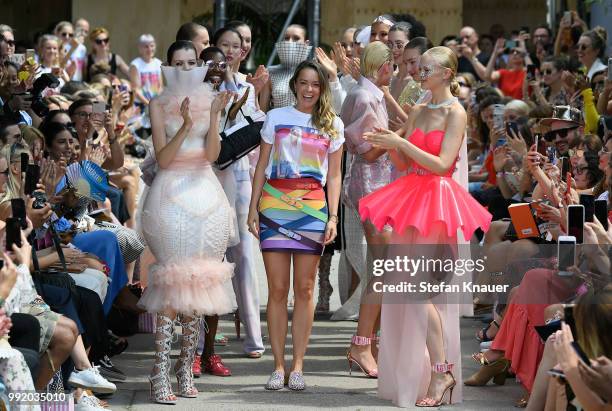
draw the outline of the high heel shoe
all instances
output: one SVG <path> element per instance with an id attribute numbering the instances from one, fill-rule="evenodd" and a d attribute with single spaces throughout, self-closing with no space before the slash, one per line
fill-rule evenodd
<path id="1" fill-rule="evenodd" d="M 488 363 L 482 365 L 480 369 L 463 383 L 467 386 L 484 386 L 492 379 L 495 385 L 504 385 L 510 364 L 510 361 L 504 358 L 497 359 L 499 360 Z"/>
<path id="2" fill-rule="evenodd" d="M 378 369 L 369 370 L 365 369 L 359 361 L 352 356 L 351 353 L 350 346 L 346 356 L 349 364 L 349 375 L 352 375 L 352 366 L 354 362 L 361 370 L 365 374 L 370 378 L 378 378 Z M 354 335 L 352 339 L 351 343 L 358 346 L 366 346 L 371 344 L 372 339 L 366 337 Z"/>
<path id="3" fill-rule="evenodd" d="M 450 376 L 452 380 L 449 385 L 445 387 L 439 399 L 435 399 L 430 397 L 426 397 L 416 402 L 415 405 L 417 407 L 438 407 L 444 404 L 452 404 L 452 394 L 454 389 L 456 385 L 456 381 L 452 372 L 453 364 L 446 363 L 436 363 L 432 368 L 434 373 L 446 374 Z M 444 398 L 449 390 L 449 399 L 448 403 L 444 403 Z"/>
<path id="4" fill-rule="evenodd" d="M 150 397 L 152 401 L 162 404 L 176 404 L 177 398 L 173 393 L 169 378 L 170 358 L 171 343 L 174 324 L 172 320 L 168 317 L 158 314 L 156 322 L 156 335 L 155 343 L 158 347 L 155 354 L 155 362 L 153 370 L 157 369 L 157 373 L 149 376 L 150 388 Z"/>
<path id="5" fill-rule="evenodd" d="M 200 318 L 194 316 L 188 321 L 184 321 L 182 316 L 180 321 L 183 333 L 181 339 L 181 350 L 178 361 L 175 367 L 175 371 L 179 390 L 178 395 L 187 398 L 196 398 L 198 394 L 198 390 L 194 387 L 193 379 L 192 366 L 195 354 L 195 351 L 199 336 L 199 330 Z"/>

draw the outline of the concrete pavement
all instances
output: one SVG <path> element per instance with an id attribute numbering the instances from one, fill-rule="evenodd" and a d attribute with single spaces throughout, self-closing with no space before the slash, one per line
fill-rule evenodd
<path id="1" fill-rule="evenodd" d="M 232 371 L 233 375 L 225 378 L 205 375 L 195 381 L 200 393 L 197 399 L 180 399 L 176 406 L 154 404 L 149 401 L 149 390 L 147 378 L 153 363 L 153 336 L 143 334 L 130 338 L 130 348 L 120 356 L 114 358 L 115 364 L 128 375 L 128 381 L 118 384 L 119 391 L 108 400 L 112 410 L 285 410 L 289 409 L 298 410 L 331 409 L 338 410 L 387 410 L 398 409 L 388 402 L 376 397 L 377 380 L 369 379 L 358 373 L 349 376 L 345 354 L 356 325 L 355 321 L 334 322 L 321 318 L 316 318 L 306 359 L 305 378 L 308 386 L 305 392 L 292 392 L 286 389 L 276 392 L 268 392 L 263 388 L 272 369 L 273 363 L 268 341 L 265 341 L 267 350 L 261 359 L 250 359 L 243 357 L 241 342 L 236 339 L 232 318 L 228 317 L 219 322 L 220 329 L 229 339 L 229 345 L 215 348 Z M 513 403 L 522 396 L 522 388 L 513 380 L 507 380 L 506 386 L 464 387 L 464 400 L 463 404 L 443 408 L 457 410 L 501 410 L 514 411 Z M 470 356 L 479 347 L 474 338 L 476 330 L 484 324 L 473 319 L 461 319 L 462 332 L 463 374 L 465 379 L 479 368 Z M 258 264 L 261 303 L 266 304 L 266 286 L 262 263 Z M 332 309 L 339 308 L 338 294 L 332 295 Z M 174 343 L 172 355 L 174 362 L 178 354 L 178 345 Z M 287 358 L 290 358 L 291 340 L 290 335 L 287 342 Z M 337 290 L 337 276 L 332 272 L 333 285 Z M 263 333 L 267 334 L 264 315 L 262 315 Z M 331 267 L 337 267 L 336 257 Z M 172 380 L 175 388 L 176 380 Z"/>

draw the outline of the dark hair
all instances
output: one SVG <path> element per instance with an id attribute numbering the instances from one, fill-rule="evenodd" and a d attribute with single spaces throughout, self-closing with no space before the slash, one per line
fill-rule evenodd
<path id="1" fill-rule="evenodd" d="M 426 28 L 424 24 L 415 18 L 412 14 L 407 13 L 405 14 L 395 14 L 391 16 L 387 15 L 382 15 L 389 18 L 393 21 L 403 21 L 407 22 L 411 25 L 410 34 L 410 39 L 418 37 L 427 37 L 426 32 Z"/>
<path id="2" fill-rule="evenodd" d="M 290 27 L 296 27 L 304 31 L 304 37 L 307 38 L 308 36 L 307 28 L 304 26 L 300 24 L 296 23 L 291 23 L 287 28 L 287 29 Z M 283 34 L 284 36 L 284 33 Z"/>
<path id="3" fill-rule="evenodd" d="M 249 24 L 243 21 L 239 20 L 233 20 L 225 24 L 225 27 L 229 28 L 236 29 L 239 27 L 246 26 L 250 28 Z"/>
<path id="4" fill-rule="evenodd" d="M 495 39 L 489 34 L 485 34 L 487 33 L 479 35 L 478 34 L 479 38 L 479 44 L 484 39 L 488 39 L 492 42 L 491 43 L 495 44 Z"/>
<path id="5" fill-rule="evenodd" d="M 79 108 L 88 105 L 92 105 L 93 107 L 93 101 L 89 99 L 80 99 L 75 101 L 69 106 L 68 113 L 71 117 L 75 114 L 75 111 Z"/>
<path id="6" fill-rule="evenodd" d="M 591 46 L 593 50 L 597 50 L 597 57 L 600 58 L 604 57 L 605 49 L 606 51 L 607 34 L 606 30 L 599 26 L 591 30 L 585 32 L 580 35 L 587 37 L 591 40 Z"/>
<path id="7" fill-rule="evenodd" d="M 204 61 L 211 59 L 214 54 L 221 54 L 225 60 L 225 56 L 222 50 L 217 47 L 213 46 L 209 46 L 211 47 L 206 48 L 202 51 L 200 55 L 200 59 Z"/>
<path id="8" fill-rule="evenodd" d="M 6 138 L 7 128 L 11 126 L 18 125 L 20 121 L 20 117 L 18 113 L 9 113 L 11 114 L 6 114 L 0 117 L 0 139 L 3 145 L 6 144 Z"/>
<path id="9" fill-rule="evenodd" d="M 568 60 L 566 57 L 562 56 L 549 56 L 544 59 L 543 63 L 552 63 L 554 67 L 557 71 L 562 71 L 567 70 L 568 66 Z"/>
<path id="10" fill-rule="evenodd" d="M 52 147 L 52 144 L 58 134 L 64 131 L 68 131 L 71 135 L 73 134 L 70 128 L 61 123 L 55 122 L 49 122 L 44 129 L 45 145 L 46 148 L 49 149 Z"/>
<path id="11" fill-rule="evenodd" d="M 425 37 L 416 37 L 412 39 L 405 45 L 405 49 L 419 49 L 419 54 L 423 55 L 422 54 L 429 49 L 433 47 L 433 46 L 430 40 Z"/>
<path id="12" fill-rule="evenodd" d="M 217 30 L 214 34 L 212 40 L 212 44 L 213 44 L 218 47 L 218 42 L 223 35 L 228 32 L 231 32 L 237 35 L 240 40 L 241 46 L 243 42 L 244 41 L 242 36 L 235 28 L 231 28 L 226 26 Z"/>
<path id="13" fill-rule="evenodd" d="M 396 22 L 389 30 L 389 33 L 396 31 L 400 31 L 406 34 L 407 39 L 411 38 L 410 34 L 412 26 L 410 23 L 403 21 L 398 21 L 400 22 Z"/>
<path id="14" fill-rule="evenodd" d="M 45 117 L 44 119 L 38 128 L 43 135 L 47 134 L 46 130 L 49 126 L 49 124 L 58 122 L 54 120 L 58 115 L 63 114 L 69 115 L 67 111 L 63 110 L 51 110 Z"/>
<path id="15" fill-rule="evenodd" d="M 550 28 L 547 24 L 543 24 L 536 26 L 533 31 L 534 34 L 536 30 L 541 29 L 545 29 L 547 32 L 549 37 L 552 37 L 552 32 Z"/>
<path id="16" fill-rule="evenodd" d="M 179 50 L 193 50 L 194 54 L 197 59 L 197 51 L 192 41 L 186 40 L 178 40 L 173 43 L 169 46 L 167 53 L 167 64 L 170 65 L 173 57 L 174 53 Z"/>
<path id="17" fill-rule="evenodd" d="M 453 40 L 459 42 L 460 44 L 460 42 L 456 35 L 454 35 L 450 34 L 452 35 L 447 35 L 441 40 L 439 45 L 442 46 L 446 46 L 446 43 Z"/>
<path id="18" fill-rule="evenodd" d="M 591 187 L 598 183 L 604 176 L 604 172 L 599 169 L 599 158 L 598 153 L 591 151 L 584 150 L 584 159 L 587 164 L 587 174 L 589 182 L 589 187 Z"/>
<path id="19" fill-rule="evenodd" d="M 60 90 L 61 93 L 67 95 L 72 96 L 78 92 L 81 91 L 88 90 L 88 88 L 86 84 L 82 82 L 76 81 L 69 81 L 64 84 L 64 85 Z M 103 74 L 98 74 L 98 76 L 102 75 Z"/>
<path id="20" fill-rule="evenodd" d="M 205 29 L 206 31 L 206 27 L 194 22 L 190 22 L 182 24 L 176 34 L 176 41 L 192 41 L 197 35 L 198 30 Z"/>

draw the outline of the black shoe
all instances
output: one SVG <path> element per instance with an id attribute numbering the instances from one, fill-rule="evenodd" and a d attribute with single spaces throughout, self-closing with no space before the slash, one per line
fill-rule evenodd
<path id="1" fill-rule="evenodd" d="M 105 356 L 98 360 L 97 364 L 99 367 L 100 374 L 104 377 L 109 381 L 113 382 L 114 381 L 125 381 L 127 377 L 123 372 L 116 367 L 114 365 L 110 359 L 106 354 Z"/>
<path id="2" fill-rule="evenodd" d="M 120 354 L 128 348 L 128 341 L 125 339 L 121 339 L 109 333 L 109 338 L 108 357 L 112 357 Z"/>

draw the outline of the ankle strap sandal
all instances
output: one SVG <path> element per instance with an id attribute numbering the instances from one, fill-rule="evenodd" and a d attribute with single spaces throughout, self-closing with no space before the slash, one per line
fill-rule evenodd
<path id="1" fill-rule="evenodd" d="M 370 345 L 372 341 L 372 338 L 365 337 L 363 336 L 353 335 L 351 341 L 352 344 L 359 346 L 363 346 Z"/>

